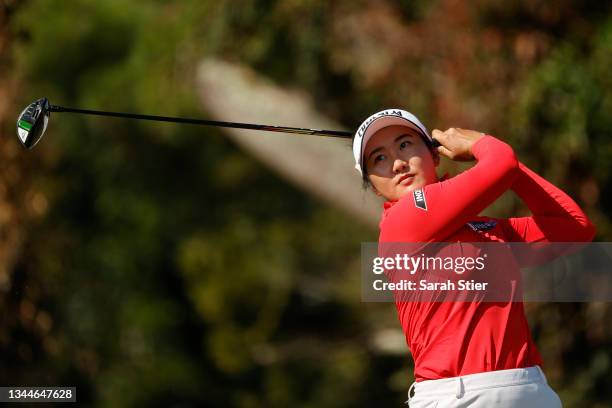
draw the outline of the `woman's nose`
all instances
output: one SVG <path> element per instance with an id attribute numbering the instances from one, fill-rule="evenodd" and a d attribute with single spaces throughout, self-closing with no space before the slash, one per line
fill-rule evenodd
<path id="1" fill-rule="evenodd" d="M 393 167 L 393 171 L 395 174 L 403 172 L 406 172 L 408 165 L 405 161 L 400 159 L 396 159 L 394 162 Z"/>

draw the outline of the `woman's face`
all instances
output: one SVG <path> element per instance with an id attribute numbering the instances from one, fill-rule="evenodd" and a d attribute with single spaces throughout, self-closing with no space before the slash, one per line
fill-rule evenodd
<path id="1" fill-rule="evenodd" d="M 383 128 L 374 134 L 368 142 L 364 152 L 364 161 L 367 174 L 375 193 L 391 201 L 396 201 L 410 192 L 426 185 L 437 181 L 436 168 L 439 162 L 438 156 L 434 156 L 418 132 L 410 127 L 396 125 Z"/>

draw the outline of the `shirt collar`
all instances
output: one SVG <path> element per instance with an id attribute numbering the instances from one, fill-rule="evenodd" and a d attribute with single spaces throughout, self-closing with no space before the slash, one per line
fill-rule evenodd
<path id="1" fill-rule="evenodd" d="M 386 217 L 388 212 L 398 201 L 394 201 L 388 200 L 383 203 L 383 212 L 381 220 L 381 224 Z M 444 181 L 450 178 L 447 172 L 443 176 L 439 177 L 438 183 L 439 182 Z"/>
<path id="2" fill-rule="evenodd" d="M 398 202 L 396 201 L 385 201 L 383 204 L 383 211 L 379 225 L 380 228 L 382 228 L 382 224 L 387 216 L 390 209 L 391 208 Z"/>

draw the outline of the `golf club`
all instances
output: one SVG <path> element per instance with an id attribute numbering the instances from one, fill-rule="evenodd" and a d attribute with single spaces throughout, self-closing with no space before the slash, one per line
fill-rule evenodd
<path id="1" fill-rule="evenodd" d="M 126 118 L 145 120 L 192 124 L 210 126 L 266 131 L 288 133 L 345 138 L 352 138 L 352 132 L 346 131 L 311 129 L 280 126 L 240 123 L 189 118 L 185 118 L 115 112 L 70 108 L 50 104 L 47 98 L 41 98 L 28 105 L 19 116 L 17 120 L 17 131 L 19 139 L 24 147 L 30 149 L 34 147 L 42 137 L 47 127 L 51 112 L 65 112 L 89 115 Z"/>
<path id="2" fill-rule="evenodd" d="M 72 108 L 51 105 L 48 99 L 44 97 L 33 102 L 24 109 L 17 119 L 17 133 L 20 141 L 25 148 L 31 149 L 39 142 L 47 128 L 51 112 L 64 112 L 100 116 L 114 117 L 167 122 L 180 123 L 231 128 L 299 134 L 345 138 L 351 138 L 354 133 L 347 131 L 313 129 L 267 125 L 240 123 L 189 118 L 184 118 L 117 112 L 102 111 Z M 435 146 L 437 141 L 433 141 Z"/>

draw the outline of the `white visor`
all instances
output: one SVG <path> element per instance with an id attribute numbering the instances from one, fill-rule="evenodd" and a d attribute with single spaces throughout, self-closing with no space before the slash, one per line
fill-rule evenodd
<path id="1" fill-rule="evenodd" d="M 418 118 L 409 112 L 399 109 L 387 109 L 376 113 L 367 118 L 359 127 L 355 135 L 353 142 L 353 150 L 355 161 L 355 167 L 363 176 L 363 155 L 366 146 L 370 138 L 378 131 L 383 128 L 395 125 L 408 126 L 421 133 L 430 142 L 434 142 L 424 125 L 420 122 Z"/>

